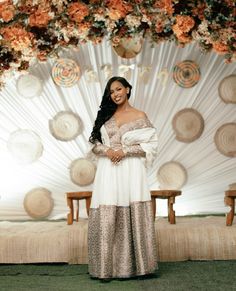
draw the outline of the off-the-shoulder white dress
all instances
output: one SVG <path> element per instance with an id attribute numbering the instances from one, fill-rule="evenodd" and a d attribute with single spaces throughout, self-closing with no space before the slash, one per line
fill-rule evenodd
<path id="1" fill-rule="evenodd" d="M 150 193 L 147 180 L 146 167 L 150 166 L 156 155 L 157 151 L 157 137 L 155 129 L 147 117 L 140 118 L 122 125 L 118 128 L 114 115 L 101 127 L 102 143 L 97 143 L 93 148 L 93 152 L 99 156 L 94 184 L 90 211 L 89 215 L 88 234 L 88 244 L 89 272 L 92 277 L 103 278 L 126 278 L 134 276 L 143 275 L 155 272 L 157 265 L 156 243 L 153 217 Z M 105 152 L 110 147 L 116 149 L 123 149 L 127 156 L 118 164 L 114 164 L 106 157 Z"/>

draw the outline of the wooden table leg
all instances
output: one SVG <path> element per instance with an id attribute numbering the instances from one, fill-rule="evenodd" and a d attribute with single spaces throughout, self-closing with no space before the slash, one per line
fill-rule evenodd
<path id="1" fill-rule="evenodd" d="M 76 215 L 76 220 L 78 223 L 79 215 L 79 200 L 77 200 L 77 204 Z"/>
<path id="2" fill-rule="evenodd" d="M 226 197 L 225 201 L 226 205 L 231 207 L 231 209 L 227 215 L 226 218 L 226 224 L 227 226 L 231 226 L 233 222 L 235 209 L 235 202 L 234 198 L 230 197 Z"/>
<path id="3" fill-rule="evenodd" d="M 86 200 L 86 208 L 87 214 L 89 217 L 89 212 L 91 201 L 91 197 L 87 197 Z"/>
<path id="4" fill-rule="evenodd" d="M 67 224 L 69 225 L 73 224 L 73 199 L 71 198 L 67 198 L 67 204 L 70 209 L 70 211 L 67 215 Z"/>
<path id="5" fill-rule="evenodd" d="M 173 208 L 173 204 L 175 203 L 175 197 L 169 197 L 168 200 L 168 222 L 169 220 L 170 224 L 174 224 L 176 223 L 175 220 L 175 212 Z"/>
<path id="6" fill-rule="evenodd" d="M 152 202 L 153 214 L 153 218 L 155 221 L 156 211 L 156 198 L 155 197 L 151 197 Z"/>

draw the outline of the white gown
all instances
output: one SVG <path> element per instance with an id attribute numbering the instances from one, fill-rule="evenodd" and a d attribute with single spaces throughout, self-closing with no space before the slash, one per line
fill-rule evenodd
<path id="1" fill-rule="evenodd" d="M 111 117 L 101 128 L 101 132 L 103 144 L 97 143 L 92 150 L 99 157 L 98 161 L 89 216 L 88 243 L 89 272 L 92 277 L 103 278 L 107 278 L 118 277 L 122 278 L 148 274 L 156 271 L 157 263 L 156 244 L 150 191 L 148 185 L 146 171 L 146 167 L 151 164 L 156 155 L 157 149 L 157 137 L 155 129 L 146 117 L 132 121 L 123 125 L 119 128 L 116 124 L 115 118 Z M 106 157 L 105 152 L 110 147 L 117 150 L 122 148 L 127 156 L 118 164 L 114 164 Z"/>

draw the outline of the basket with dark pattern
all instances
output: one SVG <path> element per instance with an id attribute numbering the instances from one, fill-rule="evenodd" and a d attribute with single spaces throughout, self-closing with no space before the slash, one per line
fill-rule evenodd
<path id="1" fill-rule="evenodd" d="M 185 60 L 175 65 L 174 69 L 173 70 L 173 78 L 176 83 L 181 87 L 185 88 L 189 88 L 192 87 L 197 84 L 200 78 L 200 70 L 198 65 L 193 61 L 189 60 Z"/>

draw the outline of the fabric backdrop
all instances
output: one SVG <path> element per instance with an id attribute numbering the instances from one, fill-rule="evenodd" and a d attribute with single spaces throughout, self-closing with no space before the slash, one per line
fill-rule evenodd
<path id="1" fill-rule="evenodd" d="M 46 63 L 36 63 L 28 70 L 43 81 L 43 93 L 38 97 L 27 99 L 19 95 L 16 88 L 16 82 L 19 74 L 9 76 L 6 86 L 0 93 L 0 219 L 30 219 L 23 207 L 24 196 L 27 192 L 36 187 L 44 187 L 51 191 L 54 202 L 54 208 L 49 218 L 54 219 L 66 217 L 68 210 L 64 193 L 68 191 L 90 190 L 93 186 L 79 187 L 71 182 L 69 172 L 70 163 L 74 160 L 85 155 L 87 150 L 88 140 L 107 79 L 106 71 L 103 66 L 112 65 L 112 75 L 121 75 L 130 66 L 130 82 L 133 86 L 132 95 L 130 101 L 132 105 L 146 112 L 150 119 L 157 129 L 159 137 L 159 154 L 153 166 L 148 173 L 150 189 L 158 189 L 157 171 L 162 164 L 171 160 L 179 162 L 186 168 L 188 175 L 188 181 L 182 189 L 182 196 L 176 199 L 175 209 L 177 215 L 209 213 L 224 213 L 228 211 L 224 204 L 224 191 L 228 189 L 229 184 L 236 182 L 236 158 L 230 158 L 219 153 L 214 143 L 214 136 L 217 129 L 225 123 L 236 122 L 236 104 L 225 104 L 218 95 L 218 85 L 223 78 L 236 72 L 236 67 L 235 63 L 225 65 L 223 57 L 214 53 L 202 54 L 196 44 L 192 43 L 184 48 L 177 47 L 174 43 L 163 43 L 153 47 L 147 39 L 141 52 L 136 58 L 128 60 L 118 57 L 112 48 L 108 40 L 94 46 L 89 43 L 82 46 L 77 50 L 62 50 L 59 56 L 73 59 L 79 64 L 82 74 L 78 84 L 69 88 L 65 88 L 55 85 L 51 76 L 51 70 L 55 60 L 51 59 Z M 40 136 L 44 148 L 43 155 L 34 163 L 27 165 L 20 165 L 12 157 L 7 148 L 7 143 L 10 133 L 18 129 L 30 129 L 34 131 Z M 174 116 L 178 111 L 185 108 L 193 108 L 199 111 L 205 122 L 205 128 L 200 138 L 190 144 L 176 141 L 171 122 Z M 84 125 L 83 133 L 73 141 L 65 142 L 55 139 L 50 133 L 48 123 L 58 112 L 65 110 L 71 110 L 80 116 Z M 201 78 L 197 85 L 191 88 L 182 88 L 173 81 L 172 72 L 175 64 L 184 60 L 193 60 L 200 66 Z M 167 215 L 167 209 L 165 200 L 157 200 L 157 215 Z M 85 206 L 82 201 L 81 206 L 82 210 L 80 215 L 86 216 Z"/>

